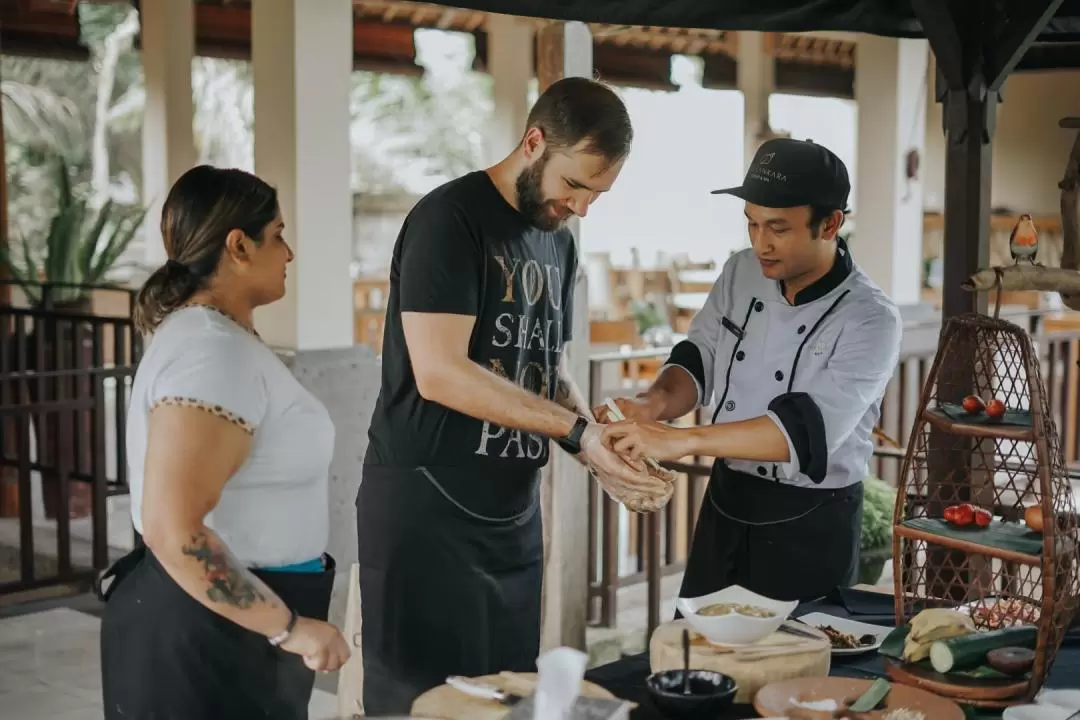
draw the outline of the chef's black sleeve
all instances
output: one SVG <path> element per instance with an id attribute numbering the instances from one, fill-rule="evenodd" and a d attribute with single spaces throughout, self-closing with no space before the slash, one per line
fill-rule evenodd
<path id="1" fill-rule="evenodd" d="M 477 235 L 462 209 L 442 198 L 428 198 L 420 202 L 409 214 L 404 224 L 400 241 L 399 300 L 401 312 L 440 313 L 477 316 L 480 308 L 483 266 L 483 257 Z"/>
<path id="2" fill-rule="evenodd" d="M 826 476 L 828 465 L 828 446 L 824 421 L 821 411 L 814 400 L 808 393 L 794 392 L 781 395 L 773 399 L 768 406 L 769 413 L 779 424 L 787 436 L 791 465 L 815 483 L 821 483 Z"/>

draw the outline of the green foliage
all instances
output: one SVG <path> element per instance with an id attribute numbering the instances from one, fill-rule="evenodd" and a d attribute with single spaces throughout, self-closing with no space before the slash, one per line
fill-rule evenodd
<path id="1" fill-rule="evenodd" d="M 653 298 L 631 302 L 631 312 L 635 320 L 639 334 L 643 335 L 649 330 L 666 325 L 668 320 L 660 304 Z"/>
<path id="2" fill-rule="evenodd" d="M 146 210 L 122 208 L 109 199 L 99 208 L 92 208 L 84 190 L 73 185 L 71 168 L 62 156 L 53 156 L 51 163 L 58 207 L 50 222 L 43 252 L 35 252 L 24 235 L 19 246 L 19 257 L 15 257 L 10 243 L 0 241 L 0 264 L 23 289 L 35 305 L 44 301 L 39 283 L 46 282 L 60 285 L 52 290 L 49 297 L 53 303 L 68 303 L 87 298 L 90 289 L 84 287 L 65 287 L 69 285 L 105 285 L 108 275 L 130 244 L 143 220 Z"/>
<path id="3" fill-rule="evenodd" d="M 896 490 L 880 479 L 871 475 L 864 480 L 863 485 L 864 496 L 863 505 L 861 549 L 866 550 L 880 549 L 888 546 L 892 541 L 893 514 L 896 495 Z"/>

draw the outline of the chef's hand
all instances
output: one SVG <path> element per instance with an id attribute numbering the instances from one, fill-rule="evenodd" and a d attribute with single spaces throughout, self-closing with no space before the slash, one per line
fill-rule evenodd
<path id="1" fill-rule="evenodd" d="M 344 637 L 337 627 L 326 622 L 306 617 L 299 617 L 290 635 L 279 647 L 283 650 L 303 657 L 305 665 L 310 669 L 319 672 L 331 672 L 340 669 L 350 657 L 350 649 Z"/>
<path id="2" fill-rule="evenodd" d="M 603 430 L 603 442 L 620 455 L 638 463 L 644 456 L 658 461 L 677 460 L 693 453 L 689 429 L 674 427 L 660 422 L 636 422 L 627 420 L 605 426 Z"/>
<path id="3" fill-rule="evenodd" d="M 644 393 L 634 397 L 613 398 L 613 401 L 628 421 L 653 421 L 657 419 L 660 411 Z M 605 424 L 615 421 L 610 416 L 610 410 L 605 403 L 592 410 L 597 421 Z"/>
<path id="4" fill-rule="evenodd" d="M 644 464 L 640 461 L 632 462 L 613 451 L 605 442 L 603 438 L 605 427 L 597 423 L 589 423 L 584 432 L 581 439 L 581 452 L 578 458 L 597 475 L 601 473 L 633 486 L 640 486 L 642 482 L 641 473 L 644 469 Z"/>

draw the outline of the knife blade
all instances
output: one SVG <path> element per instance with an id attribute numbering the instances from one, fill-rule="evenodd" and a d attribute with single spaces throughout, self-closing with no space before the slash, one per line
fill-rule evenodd
<path id="1" fill-rule="evenodd" d="M 446 684 L 464 693 L 476 698 L 490 700 L 500 703 L 509 707 L 514 705 L 522 700 L 521 696 L 506 692 L 492 685 L 475 682 L 467 678 L 459 676 L 448 676 L 446 680 Z"/>
<path id="2" fill-rule="evenodd" d="M 789 619 L 782 624 L 779 628 L 780 631 L 797 636 L 815 639 L 828 639 L 825 635 L 816 631 L 809 626 L 796 619 Z"/>

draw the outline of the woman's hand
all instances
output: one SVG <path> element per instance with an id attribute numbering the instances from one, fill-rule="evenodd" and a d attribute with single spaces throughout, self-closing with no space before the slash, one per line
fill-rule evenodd
<path id="1" fill-rule="evenodd" d="M 300 617 L 285 642 L 280 645 L 281 650 L 302 656 L 307 667 L 318 672 L 331 672 L 340 669 L 350 657 L 350 649 L 342 634 L 334 625 L 311 618 Z"/>
<path id="2" fill-rule="evenodd" d="M 617 453 L 633 461 L 640 461 L 644 458 L 651 458 L 657 461 L 677 460 L 694 453 L 691 429 L 674 427 L 663 423 L 649 421 L 645 422 L 624 421 L 605 426 L 603 432 L 603 441 Z"/>

